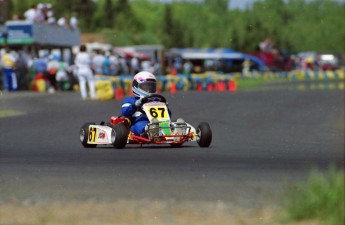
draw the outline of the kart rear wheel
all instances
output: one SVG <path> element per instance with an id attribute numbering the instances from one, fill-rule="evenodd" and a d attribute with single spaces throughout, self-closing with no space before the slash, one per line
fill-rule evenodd
<path id="1" fill-rule="evenodd" d="M 114 126 L 113 125 L 114 135 L 115 135 L 114 138 L 113 146 L 118 149 L 120 149 L 124 148 L 127 143 L 128 135 L 128 130 L 124 123 L 120 123 Z"/>
<path id="2" fill-rule="evenodd" d="M 200 123 L 197 128 L 197 133 L 198 137 L 197 138 L 197 142 L 200 147 L 209 147 L 211 143 L 212 139 L 212 132 L 210 127 L 208 123 L 204 122 L 202 123 Z"/>
<path id="3" fill-rule="evenodd" d="M 89 136 L 89 126 L 91 125 L 95 125 L 95 123 L 91 122 L 87 123 L 85 123 L 80 129 L 80 140 L 82 145 L 86 148 L 95 148 L 96 146 L 96 144 L 89 144 L 87 143 Z"/>

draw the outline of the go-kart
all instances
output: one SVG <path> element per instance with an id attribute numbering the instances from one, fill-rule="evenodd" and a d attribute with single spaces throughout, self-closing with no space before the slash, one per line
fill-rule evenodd
<path id="1" fill-rule="evenodd" d="M 140 108 L 141 112 L 147 115 L 149 122 L 145 129 L 144 133 L 140 136 L 136 135 L 130 131 L 130 121 L 128 118 L 121 116 L 112 116 L 109 123 L 101 122 L 98 126 L 94 123 L 85 123 L 80 129 L 80 141 L 85 148 L 92 148 L 98 145 L 113 145 L 115 148 L 120 149 L 124 148 L 128 144 L 137 144 L 141 145 L 146 144 L 169 144 L 174 147 L 179 147 L 184 143 L 188 141 L 196 141 L 200 147 L 209 147 L 212 140 L 212 132 L 208 123 L 203 122 L 198 125 L 196 129 L 191 125 L 180 119 L 172 122 L 168 111 L 166 99 L 162 96 L 157 94 L 154 94 L 142 99 Z"/>

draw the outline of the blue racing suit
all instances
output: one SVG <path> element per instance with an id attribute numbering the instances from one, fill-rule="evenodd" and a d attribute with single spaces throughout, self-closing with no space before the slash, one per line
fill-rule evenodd
<path id="1" fill-rule="evenodd" d="M 136 100 L 140 99 L 138 98 L 140 97 L 128 97 L 123 100 L 122 104 L 121 115 L 131 120 L 131 130 L 134 134 L 138 136 L 142 134 L 144 131 L 145 127 L 149 122 L 149 120 L 145 113 L 141 112 L 139 108 L 138 110 L 135 105 Z M 171 117 L 171 112 L 168 108 L 169 114 Z"/>

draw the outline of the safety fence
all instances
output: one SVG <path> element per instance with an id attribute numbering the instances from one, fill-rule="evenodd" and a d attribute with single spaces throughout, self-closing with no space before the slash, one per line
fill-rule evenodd
<path id="1" fill-rule="evenodd" d="M 237 83 L 242 80 L 285 80 L 289 81 L 308 80 L 345 80 L 345 70 L 338 70 L 336 71 L 329 71 L 321 72 L 307 71 L 305 72 L 301 71 L 279 72 L 253 72 L 245 74 L 240 73 L 222 74 L 214 72 L 208 72 L 201 74 L 192 74 L 188 75 L 184 74 L 173 75 L 157 76 L 158 87 L 157 88 L 158 92 L 166 92 L 175 93 L 178 91 L 187 91 L 191 90 L 204 91 L 228 91 L 232 92 L 237 91 L 238 87 Z M 102 100 L 114 99 L 121 100 L 125 96 L 132 95 L 131 84 L 132 86 L 132 76 L 128 75 L 116 76 L 116 77 L 100 75 L 96 75 L 96 93 L 98 98 Z M 313 89 L 324 87 L 327 89 L 327 87 L 344 89 L 344 86 L 342 82 L 337 86 L 325 84 L 311 85 L 306 85 L 304 89 Z M 298 89 L 303 89 L 300 85 Z"/>

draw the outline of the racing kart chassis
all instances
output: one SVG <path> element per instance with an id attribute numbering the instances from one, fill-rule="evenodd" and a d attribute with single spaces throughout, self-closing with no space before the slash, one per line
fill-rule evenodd
<path id="1" fill-rule="evenodd" d="M 141 145 L 146 144 L 169 144 L 174 147 L 178 147 L 188 141 L 196 141 L 200 147 L 209 147 L 212 140 L 212 132 L 208 123 L 204 122 L 199 124 L 197 128 L 196 128 L 184 121 L 171 121 L 168 112 L 165 99 L 163 96 L 155 94 L 142 99 L 142 112 L 146 113 L 150 122 L 148 124 L 143 134 L 139 136 L 130 131 L 130 120 L 122 116 L 112 116 L 110 119 L 110 123 L 102 122 L 98 125 L 94 123 L 85 123 L 80 129 L 80 141 L 85 148 L 92 148 L 98 145 L 112 145 L 116 148 L 120 149 L 125 147 L 128 144 L 137 144 Z"/>

